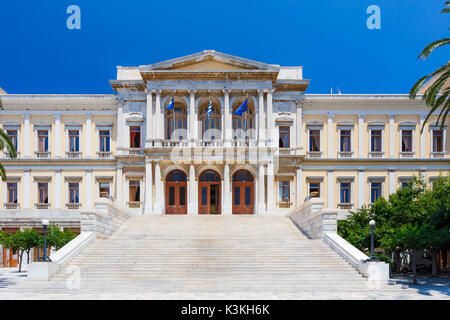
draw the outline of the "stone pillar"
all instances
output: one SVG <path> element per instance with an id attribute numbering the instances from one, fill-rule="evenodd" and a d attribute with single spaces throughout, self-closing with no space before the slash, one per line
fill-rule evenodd
<path id="1" fill-rule="evenodd" d="M 188 120 L 189 128 L 189 138 L 190 140 L 194 140 L 198 139 L 198 131 L 197 133 L 195 122 L 196 122 L 195 103 L 195 96 L 196 90 L 192 89 L 188 91 L 190 95 L 189 104 L 189 111 L 188 116 L 189 122 Z"/>
<path id="2" fill-rule="evenodd" d="M 278 131 L 277 133 L 276 130 L 273 120 L 273 103 L 272 99 L 273 89 L 272 90 L 271 88 L 267 90 L 267 132 L 272 140 L 270 144 L 271 147 L 277 147 L 278 141 L 279 140 L 273 138 L 278 135 Z M 272 167 L 273 169 L 273 164 Z"/>
<path id="3" fill-rule="evenodd" d="M 163 122 L 164 120 L 162 116 L 161 109 L 161 98 L 160 93 L 161 95 L 161 90 L 157 89 L 159 90 L 156 90 L 155 109 L 155 127 L 154 138 L 158 140 L 154 145 L 161 146 L 161 141 L 163 138 L 164 123 Z M 155 178 L 156 180 L 156 176 L 155 174 Z"/>
<path id="4" fill-rule="evenodd" d="M 336 205 L 335 206 L 334 193 L 334 170 L 328 170 L 328 176 L 327 183 L 328 189 L 327 187 L 328 199 L 328 203 L 327 205 L 328 209 L 335 209 Z"/>
<path id="5" fill-rule="evenodd" d="M 327 158 L 333 158 L 335 155 L 333 147 L 334 146 L 333 142 L 334 138 L 333 131 L 333 122 L 332 124 L 333 118 L 333 114 L 329 113 L 328 112 L 327 131 L 327 135 L 328 153 Z"/>
<path id="6" fill-rule="evenodd" d="M 193 164 L 192 163 L 189 167 L 189 180 L 188 193 L 189 195 L 188 200 L 189 198 L 188 207 L 188 214 L 193 215 L 198 215 L 198 188 L 196 179 L 195 174 L 195 168 Z"/>
<path id="7" fill-rule="evenodd" d="M 162 214 L 163 212 L 162 204 L 163 204 L 162 200 L 165 195 L 163 189 L 163 187 L 161 177 L 161 172 L 159 162 L 155 162 L 155 192 L 154 213 L 157 214 Z"/>
<path id="8" fill-rule="evenodd" d="M 258 210 L 258 214 L 265 214 L 266 212 L 265 200 L 264 193 L 264 185 L 265 187 L 264 178 L 264 164 L 259 164 L 258 169 L 258 182 L 257 187 L 258 198 L 257 196 L 258 201 L 257 206 Z"/>
<path id="9" fill-rule="evenodd" d="M 395 192 L 395 174 L 394 170 L 389 170 L 389 194 L 391 194 Z"/>
<path id="10" fill-rule="evenodd" d="M 389 135 L 390 139 L 389 146 L 389 157 L 391 158 L 395 158 L 394 150 L 395 144 L 395 139 L 394 124 L 395 116 L 396 115 L 393 114 L 389 115 Z"/>
<path id="11" fill-rule="evenodd" d="M 363 148 L 364 140 L 364 115 L 360 114 L 358 120 L 358 131 L 359 135 L 358 142 L 358 148 L 359 158 L 364 158 L 364 146 Z"/>
<path id="12" fill-rule="evenodd" d="M 425 147 L 426 149 L 425 136 L 425 129 L 422 134 L 420 134 L 420 130 L 422 129 L 426 115 L 425 114 L 421 114 L 420 117 L 420 125 L 419 129 L 420 139 L 420 158 L 426 158 L 426 152 Z"/>
<path id="13" fill-rule="evenodd" d="M 223 191 L 223 214 L 226 215 L 231 215 L 232 213 L 232 199 L 230 182 L 230 180 L 231 182 L 229 165 L 225 163 L 224 170 Z"/>
<path id="14" fill-rule="evenodd" d="M 117 130 L 117 152 L 120 156 L 123 152 L 122 148 L 124 147 L 123 143 L 124 127 L 123 106 L 124 102 L 123 98 L 119 98 L 118 101 L 118 109 Z"/>
<path id="15" fill-rule="evenodd" d="M 61 186 L 61 169 L 57 169 L 56 171 L 55 169 L 55 189 L 56 193 L 55 202 L 55 209 L 62 209 L 61 204 L 62 195 L 61 194 L 62 187 Z"/>
<path id="16" fill-rule="evenodd" d="M 296 118 L 296 144 L 297 150 L 296 154 L 301 154 L 300 148 L 301 149 L 303 144 L 302 141 L 303 136 L 302 125 L 303 116 L 302 111 L 302 104 L 300 103 L 298 103 L 296 111 L 297 111 Z"/>
<path id="17" fill-rule="evenodd" d="M 153 178 L 152 167 L 152 163 L 150 159 L 146 159 L 145 164 L 146 162 L 145 169 L 145 201 L 144 214 L 151 214 L 153 210 Z"/>
<path id="18" fill-rule="evenodd" d="M 31 156 L 31 141 L 32 139 L 30 129 L 30 114 L 25 112 L 24 117 L 24 157 L 26 158 L 30 158 Z"/>
<path id="19" fill-rule="evenodd" d="M 86 170 L 86 173 L 85 178 L 86 176 L 85 185 L 85 197 L 86 205 L 84 206 L 87 210 L 91 210 L 93 209 L 92 192 L 92 170 Z"/>
<path id="20" fill-rule="evenodd" d="M 122 164 L 118 164 L 117 166 L 116 181 L 116 203 L 118 207 L 123 208 L 123 179 L 122 168 L 123 168 Z"/>
<path id="21" fill-rule="evenodd" d="M 30 197 L 31 193 L 31 170 L 29 169 L 25 169 L 24 172 L 24 209 L 31 209 L 31 201 Z"/>
<path id="22" fill-rule="evenodd" d="M 85 146 L 86 154 L 86 158 L 90 158 L 92 156 L 91 153 L 91 143 L 92 139 L 91 130 L 92 125 L 91 120 L 91 116 L 92 116 L 89 112 L 86 116 L 86 130 L 85 134 L 86 140 L 85 138 L 86 144 L 86 148 Z"/>
<path id="23" fill-rule="evenodd" d="M 61 156 L 61 123 L 60 118 L 61 120 L 61 115 L 59 114 L 55 114 L 55 157 L 60 158 Z"/>
<path id="24" fill-rule="evenodd" d="M 267 166 L 267 212 L 268 214 L 272 214 L 274 213 L 275 205 L 275 198 L 274 181 L 275 174 L 274 171 L 274 164 L 270 161 Z"/>
<path id="25" fill-rule="evenodd" d="M 232 134 L 232 120 L 230 108 L 230 97 L 229 97 L 231 90 L 229 89 L 225 89 L 223 90 L 224 94 L 224 109 L 225 129 L 225 138 L 226 142 L 225 145 L 227 146 L 231 146 Z"/>
<path id="26" fill-rule="evenodd" d="M 153 127 L 153 90 L 149 88 L 147 90 L 147 97 L 146 116 L 146 120 L 145 118 L 146 124 L 146 132 L 145 147 L 148 148 L 152 146 L 153 132 L 152 133 Z"/>
<path id="27" fill-rule="evenodd" d="M 296 178 L 296 205 L 297 207 L 301 205 L 302 203 L 302 197 L 301 199 L 302 193 L 302 187 L 303 183 L 302 174 L 302 169 L 300 166 L 298 169 L 297 167 Z"/>
<path id="28" fill-rule="evenodd" d="M 358 208 L 360 208 L 364 205 L 365 199 L 365 185 L 366 187 L 364 180 L 364 171 L 362 170 L 358 170 Z"/>
<path id="29" fill-rule="evenodd" d="M 259 93 L 258 112 L 259 129 L 258 138 L 258 145 L 262 147 L 265 146 L 265 137 L 266 137 L 265 133 L 266 127 L 265 129 L 265 124 L 264 103 L 264 90 L 259 88 L 258 93 Z"/>

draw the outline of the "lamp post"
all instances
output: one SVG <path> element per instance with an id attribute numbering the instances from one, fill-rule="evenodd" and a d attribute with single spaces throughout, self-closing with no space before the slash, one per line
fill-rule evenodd
<path id="1" fill-rule="evenodd" d="M 370 220 L 369 222 L 371 233 L 371 252 L 370 261 L 374 261 L 375 260 L 374 251 L 374 230 L 375 222 L 374 220 Z"/>
<path id="2" fill-rule="evenodd" d="M 47 255 L 47 251 L 46 236 L 49 224 L 49 222 L 47 219 L 43 219 L 42 222 L 44 237 L 44 241 L 43 254 L 42 261 L 45 262 L 51 262 L 51 260 Z"/>

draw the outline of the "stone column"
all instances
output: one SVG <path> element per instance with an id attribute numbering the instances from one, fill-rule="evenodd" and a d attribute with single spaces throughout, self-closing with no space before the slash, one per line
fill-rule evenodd
<path id="1" fill-rule="evenodd" d="M 302 125 L 303 116 L 302 111 L 302 104 L 300 103 L 299 102 L 297 106 L 296 123 L 296 140 L 297 146 L 296 144 L 297 150 L 296 154 L 301 154 L 301 149 L 303 144 L 302 141 L 303 136 Z"/>
<path id="2" fill-rule="evenodd" d="M 85 184 L 85 197 L 86 205 L 84 206 L 87 210 L 91 210 L 93 209 L 92 192 L 92 170 L 86 170 L 86 172 L 85 179 L 86 177 Z"/>
<path id="3" fill-rule="evenodd" d="M 259 164 L 258 169 L 258 190 L 257 188 L 258 198 L 257 196 L 258 201 L 257 205 L 258 207 L 258 214 L 265 214 L 266 212 L 265 200 L 264 193 L 264 185 L 265 187 L 264 178 L 264 164 Z"/>
<path id="4" fill-rule="evenodd" d="M 155 195 L 154 210 L 154 214 L 162 214 L 163 211 L 162 204 L 163 197 L 165 196 L 163 189 L 163 187 L 161 177 L 161 172 L 159 162 L 155 162 Z"/>
<path id="5" fill-rule="evenodd" d="M 195 124 L 196 120 L 195 107 L 195 96 L 196 90 L 190 88 L 189 92 L 190 96 L 189 103 L 189 112 L 188 116 L 189 122 L 188 120 L 189 126 L 189 138 L 190 140 L 194 140 L 198 139 L 197 134 L 198 136 L 198 132 L 196 131 Z"/>
<path id="6" fill-rule="evenodd" d="M 30 176 L 31 170 L 29 169 L 25 169 L 24 172 L 24 209 L 31 209 L 31 201 L 30 197 L 31 193 L 31 174 Z"/>
<path id="7" fill-rule="evenodd" d="M 24 157 L 26 158 L 30 158 L 31 156 L 31 138 L 32 140 L 30 129 L 30 114 L 25 112 L 24 117 Z"/>
<path id="8" fill-rule="evenodd" d="M 360 208 L 364 205 L 365 199 L 365 185 L 366 187 L 364 180 L 364 171 L 362 170 L 358 170 L 358 208 Z"/>
<path id="9" fill-rule="evenodd" d="M 230 108 L 230 97 L 229 97 L 231 90 L 229 89 L 225 89 L 223 90 L 224 94 L 224 109 L 225 129 L 225 138 L 226 142 L 225 145 L 227 146 L 231 146 L 232 134 L 232 120 Z"/>
<path id="10" fill-rule="evenodd" d="M 419 129 L 420 139 L 420 158 L 426 158 L 426 151 L 425 149 L 426 145 L 425 140 L 425 129 L 422 134 L 420 134 L 420 130 L 422 129 L 426 114 L 421 114 L 420 117 L 420 125 Z"/>
<path id="11" fill-rule="evenodd" d="M 153 210 L 153 181 L 152 164 L 151 160 L 147 158 L 145 162 L 146 163 L 145 168 L 145 201 L 144 214 L 151 214 Z"/>
<path id="12" fill-rule="evenodd" d="M 302 197 L 301 199 L 302 191 L 302 186 L 303 182 L 302 175 L 302 169 L 300 166 L 298 169 L 297 167 L 296 178 L 296 205 L 297 207 L 301 205 L 302 203 Z"/>
<path id="13" fill-rule="evenodd" d="M 268 214 L 272 214 L 274 213 L 275 205 L 275 191 L 273 187 L 274 185 L 274 179 L 275 175 L 274 170 L 274 164 L 270 161 L 267 166 L 267 212 Z"/>
<path id="14" fill-rule="evenodd" d="M 328 209 L 335 209 L 336 207 L 334 197 L 334 170 L 328 170 L 328 177 L 327 182 L 328 190 L 328 203 L 327 205 Z"/>
<path id="15" fill-rule="evenodd" d="M 272 99 L 273 89 L 271 88 L 267 90 L 267 132 L 272 140 L 270 144 L 271 147 L 277 147 L 278 140 L 273 138 L 273 137 L 278 135 L 273 120 L 273 101 Z"/>
<path id="16" fill-rule="evenodd" d="M 146 120 L 145 118 L 146 124 L 146 132 L 145 147 L 148 148 L 152 146 L 153 132 L 152 133 L 153 127 L 153 90 L 149 88 L 147 90 L 147 97 L 146 116 Z"/>
<path id="17" fill-rule="evenodd" d="M 56 171 L 55 169 L 55 189 L 56 193 L 55 202 L 55 209 L 62 209 L 61 204 L 62 195 L 61 194 L 62 187 L 61 186 L 61 169 L 57 169 Z"/>
<path id="18" fill-rule="evenodd" d="M 328 153 L 327 158 L 332 158 L 336 155 L 335 154 L 333 147 L 334 146 L 333 142 L 334 138 L 333 131 L 333 122 L 332 124 L 333 118 L 333 114 L 329 113 L 328 112 L 327 131 L 327 135 Z"/>
<path id="19" fill-rule="evenodd" d="M 189 167 L 189 181 L 188 192 L 189 196 L 188 209 L 188 214 L 193 215 L 198 215 L 198 188 L 196 179 L 195 174 L 195 168 L 193 164 L 192 163 Z"/>
<path id="20" fill-rule="evenodd" d="M 117 166 L 116 181 L 116 203 L 118 207 L 123 208 L 123 179 L 122 168 L 123 168 L 122 164 L 118 164 Z"/>
<path id="21" fill-rule="evenodd" d="M 232 213 L 232 199 L 230 181 L 231 181 L 230 176 L 229 164 L 225 164 L 224 169 L 224 177 L 223 190 L 224 188 L 223 197 L 223 214 L 226 215 L 231 215 Z"/>
<path id="22" fill-rule="evenodd" d="M 259 88 L 258 93 L 259 93 L 258 112 L 259 129 L 258 138 L 258 145 L 262 147 L 265 146 L 265 124 L 264 103 L 264 90 Z"/>
<path id="23" fill-rule="evenodd" d="M 364 158 L 364 149 L 363 145 L 364 141 L 364 115 L 360 114 L 358 120 L 358 131 L 359 135 L 358 144 L 358 148 L 359 158 Z"/>
<path id="24" fill-rule="evenodd" d="M 60 158 L 61 156 L 61 123 L 60 118 L 61 120 L 61 115 L 59 114 L 55 114 L 55 157 Z"/>
<path id="25" fill-rule="evenodd" d="M 91 142 L 92 138 L 91 131 L 92 124 L 91 119 L 92 116 L 89 112 L 86 116 L 86 130 L 85 134 L 86 140 L 85 138 L 86 144 L 86 148 L 85 146 L 86 154 L 86 158 L 90 158 L 92 156 L 91 151 Z"/>
<path id="26" fill-rule="evenodd" d="M 155 109 L 155 127 L 154 138 L 158 140 L 159 141 L 155 142 L 155 146 L 162 146 L 161 141 L 163 138 L 164 123 L 163 122 L 164 120 L 162 116 L 161 109 L 161 98 L 160 93 L 161 95 L 161 90 L 157 89 L 159 90 L 156 90 Z M 156 176 L 155 174 L 155 178 L 156 180 Z"/>
<path id="27" fill-rule="evenodd" d="M 395 139 L 394 124 L 395 116 L 396 115 L 393 114 L 389 115 L 389 135 L 390 139 L 389 146 L 389 157 L 391 158 L 395 158 L 394 150 L 395 144 Z"/>
<path id="28" fill-rule="evenodd" d="M 123 144 L 124 127 L 123 106 L 124 102 L 123 98 L 118 98 L 118 109 L 117 130 L 117 152 L 120 156 L 123 152 L 122 148 L 124 147 Z"/>
<path id="29" fill-rule="evenodd" d="M 394 170 L 389 170 L 389 194 L 391 194 L 395 192 L 395 174 Z"/>

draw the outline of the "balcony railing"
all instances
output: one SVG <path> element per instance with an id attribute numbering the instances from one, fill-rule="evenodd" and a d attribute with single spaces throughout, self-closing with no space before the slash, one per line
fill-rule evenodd
<path id="1" fill-rule="evenodd" d="M 376 151 L 371 151 L 373 152 L 369 152 L 369 158 L 383 158 L 384 154 L 384 152 Z"/>
<path id="2" fill-rule="evenodd" d="M 280 201 L 278 202 L 277 203 L 277 207 L 280 208 L 289 208 L 291 207 L 293 203 L 292 202 L 284 201 Z"/>
<path id="3" fill-rule="evenodd" d="M 20 204 L 18 203 L 4 203 L 4 208 L 8 210 L 16 210 L 20 208 Z"/>
<path id="4" fill-rule="evenodd" d="M 9 152 L 5 151 L 4 153 L 4 157 L 7 159 L 12 159 Z M 20 158 L 20 152 L 16 152 L 17 156 L 16 158 Z"/>
<path id="5" fill-rule="evenodd" d="M 352 158 L 353 156 L 353 152 L 349 151 L 339 151 L 338 153 L 338 157 L 341 158 Z"/>
<path id="6" fill-rule="evenodd" d="M 215 147 L 223 146 L 223 141 L 221 140 L 202 140 L 197 142 L 197 146 L 204 147 L 210 147 L 217 146 Z"/>
<path id="7" fill-rule="evenodd" d="M 130 155 L 137 156 L 144 155 L 144 153 L 142 149 L 143 148 L 127 148 L 124 150 L 126 155 Z"/>
<path id="8" fill-rule="evenodd" d="M 444 158 L 445 156 L 445 152 L 431 152 L 430 155 L 431 158 Z"/>
<path id="9" fill-rule="evenodd" d="M 49 203 L 37 203 L 35 204 L 36 208 L 37 209 L 49 209 L 50 205 Z"/>
<path id="10" fill-rule="evenodd" d="M 295 148 L 279 148 L 279 154 L 282 155 L 294 155 L 295 153 Z"/>
<path id="11" fill-rule="evenodd" d="M 98 152 L 97 153 L 97 158 L 111 158 L 112 156 L 112 152 L 100 151 Z"/>
<path id="12" fill-rule="evenodd" d="M 402 158 L 413 158 L 414 156 L 414 152 L 400 152 L 399 157 Z"/>
<path id="13" fill-rule="evenodd" d="M 162 146 L 165 147 L 185 147 L 189 146 L 189 141 L 185 140 L 163 140 L 162 142 Z"/>
<path id="14" fill-rule="evenodd" d="M 128 208 L 140 208 L 142 204 L 142 202 L 136 201 L 128 201 L 127 204 Z"/>
<path id="15" fill-rule="evenodd" d="M 50 158 L 51 154 L 50 152 L 46 151 L 37 151 L 35 152 L 36 158 Z"/>
<path id="16" fill-rule="evenodd" d="M 69 151 L 71 152 L 66 152 L 66 157 L 69 158 L 81 158 L 81 152 L 77 151 Z"/>
<path id="17" fill-rule="evenodd" d="M 344 210 L 348 210 L 353 208 L 353 204 L 349 203 L 339 203 L 338 206 L 338 208 Z"/>
<path id="18" fill-rule="evenodd" d="M 309 158 L 321 158 L 322 156 L 322 151 L 308 151 L 308 154 L 307 154 Z"/>
<path id="19" fill-rule="evenodd" d="M 81 203 L 66 203 L 66 206 L 68 210 L 76 210 L 80 208 L 81 207 Z"/>

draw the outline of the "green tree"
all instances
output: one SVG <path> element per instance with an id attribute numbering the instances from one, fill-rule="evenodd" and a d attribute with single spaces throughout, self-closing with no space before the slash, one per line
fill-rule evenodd
<path id="1" fill-rule="evenodd" d="M 61 231 L 59 227 L 55 225 L 50 225 L 49 227 L 49 231 L 46 237 L 47 246 L 50 247 L 54 247 L 56 251 L 63 247 L 65 245 L 69 242 L 76 237 L 76 234 L 67 229 L 63 231 Z M 43 247 L 43 237 L 41 240 L 40 246 Z"/>
<path id="2" fill-rule="evenodd" d="M 450 88 L 447 84 L 449 79 L 450 71 L 450 62 L 447 62 L 447 64 L 443 65 L 431 73 L 419 79 L 410 90 L 410 99 L 415 99 L 418 93 L 421 89 L 425 89 L 425 92 L 422 98 L 430 109 L 428 114 L 420 131 L 423 132 L 424 127 L 430 116 L 437 110 L 441 109 L 437 121 L 438 123 L 442 118 L 441 129 L 442 130 L 447 116 L 450 109 L 450 101 L 449 97 L 450 93 Z M 418 58 L 426 59 L 437 48 L 450 44 L 450 38 L 444 38 L 433 42 L 426 46 L 420 54 Z M 450 13 L 450 1 L 445 1 L 445 8 L 440 12 L 445 13 Z"/>
<path id="3" fill-rule="evenodd" d="M 2 128 L 0 128 L 0 150 L 4 150 L 5 146 L 8 151 L 11 158 L 15 158 L 17 157 L 17 153 L 16 152 L 15 147 L 10 138 Z M 2 164 L 0 162 L 0 175 L 3 181 L 6 181 L 6 172 Z M 0 98 L 0 110 L 3 109 L 3 106 Z"/>
<path id="4" fill-rule="evenodd" d="M 11 235 L 12 241 L 12 246 L 18 250 L 19 260 L 19 272 L 21 272 L 22 263 L 23 259 L 23 255 L 26 251 L 28 257 L 26 262 L 29 263 L 30 250 L 34 247 L 38 247 L 40 240 L 40 236 L 34 228 L 28 228 L 21 231 L 19 231 Z"/>

